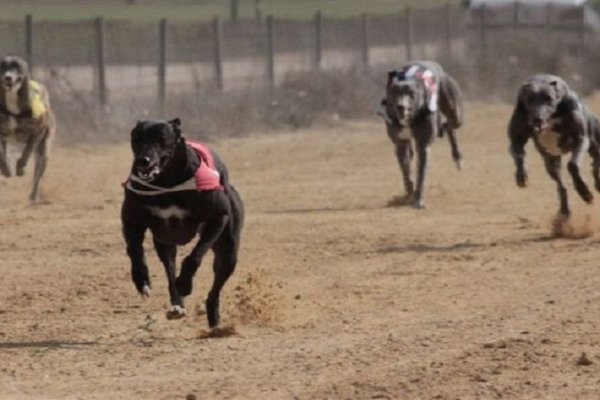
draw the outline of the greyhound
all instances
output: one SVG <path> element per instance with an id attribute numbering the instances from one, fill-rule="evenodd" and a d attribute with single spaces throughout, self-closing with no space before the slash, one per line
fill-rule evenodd
<path id="1" fill-rule="evenodd" d="M 131 264 L 132 279 L 138 291 L 148 297 L 150 290 L 150 281 L 148 267 L 144 255 L 143 240 L 147 230 L 152 231 L 154 247 L 166 271 L 171 305 L 166 314 L 168 319 L 178 319 L 187 315 L 182 298 L 192 293 L 192 279 L 209 249 L 214 251 L 214 280 L 206 301 L 206 308 L 209 327 L 213 328 L 219 324 L 219 298 L 221 289 L 233 272 L 236 266 L 244 215 L 242 200 L 234 187 L 229 182 L 228 170 L 217 154 L 201 143 L 183 139 L 180 119 L 168 121 L 139 121 L 131 132 L 131 145 L 134 158 L 129 177 L 125 184 L 125 196 L 121 212 L 122 228 Z M 175 278 L 177 245 L 184 245 L 199 235 L 199 239 L 189 255 L 183 259 L 179 276 Z"/>
<path id="2" fill-rule="evenodd" d="M 382 100 L 378 114 L 384 118 L 388 135 L 395 147 L 395 153 L 403 176 L 406 199 L 413 202 L 414 207 L 420 209 L 425 208 L 424 192 L 428 161 L 429 149 L 435 137 L 447 133 L 450 143 L 452 156 L 458 169 L 461 170 L 462 156 L 457 143 L 456 130 L 463 124 L 463 109 L 461 92 L 457 83 L 439 64 L 428 61 L 412 62 L 399 70 L 388 71 L 385 99 Z M 413 139 L 417 153 L 417 179 L 416 192 L 410 176 L 410 166 L 413 156 Z"/>
<path id="3" fill-rule="evenodd" d="M 571 153 L 567 168 L 572 178 L 577 193 L 588 204 L 593 202 L 593 196 L 580 174 L 580 166 L 586 150 L 593 160 L 592 173 L 596 190 L 600 192 L 600 122 L 585 106 L 561 77 L 545 74 L 538 74 L 528 78 L 519 88 L 516 105 L 508 127 L 508 134 L 510 142 L 510 151 L 516 166 L 516 183 L 518 187 L 525 188 L 529 182 L 525 166 L 525 146 L 531 137 L 544 162 L 546 171 L 556 183 L 560 204 L 559 213 L 565 216 L 570 214 L 567 193 L 561 178 L 561 156 Z"/>
<path id="4" fill-rule="evenodd" d="M 46 169 L 49 156 L 51 141 L 54 135 L 56 127 L 55 117 L 50 108 L 48 92 L 43 85 L 31 79 L 27 63 L 21 58 L 14 56 L 6 56 L 0 60 L 0 173 L 6 177 L 11 177 L 12 173 L 7 157 L 7 141 L 25 143 L 21 156 L 16 163 L 16 176 L 23 176 L 28 161 L 33 152 L 35 162 L 33 178 L 33 186 L 29 197 L 31 202 L 37 202 L 39 198 L 39 183 Z"/>

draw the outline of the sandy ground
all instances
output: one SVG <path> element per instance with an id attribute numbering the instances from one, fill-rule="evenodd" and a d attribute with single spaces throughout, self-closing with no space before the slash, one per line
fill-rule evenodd
<path id="1" fill-rule="evenodd" d="M 334 128 L 228 140 L 212 144 L 229 164 L 233 182 L 246 200 L 247 216 L 239 267 L 222 295 L 223 324 L 235 327 L 236 335 L 220 338 L 202 338 L 206 325 L 203 304 L 212 276 L 209 259 L 197 274 L 195 291 L 187 300 L 189 318 L 173 322 L 165 319 L 168 298 L 163 270 L 153 251 L 148 247 L 154 286 L 151 298 L 144 300 L 134 290 L 120 232 L 119 209 L 130 158 L 128 145 L 56 147 L 44 187 L 45 205 L 29 206 L 26 201 L 31 171 L 25 179 L 0 180 L 0 399 L 186 399 L 396 399 L 597 399 L 600 393 L 600 307 L 599 238 L 594 236 L 578 240 L 552 237 L 551 221 L 558 207 L 554 184 L 545 176 L 538 155 L 530 148 L 530 187 L 523 191 L 514 186 L 512 161 L 508 155 L 505 126 L 511 110 L 508 106 L 470 104 L 467 126 L 459 134 L 466 160 L 463 172 L 455 171 L 445 139 L 435 142 L 427 194 L 428 210 L 386 207 L 387 200 L 400 193 L 400 174 L 381 122 L 341 123 Z M 599 211 L 584 204 L 570 191 L 575 218 L 592 231 Z M 591 365 L 577 365 L 584 351 Z M 600 110 L 600 98 L 590 102 L 593 110 Z"/>

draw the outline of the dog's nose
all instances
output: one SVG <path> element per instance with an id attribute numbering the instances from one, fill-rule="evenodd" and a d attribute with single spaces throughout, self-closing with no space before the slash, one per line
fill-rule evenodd
<path id="1" fill-rule="evenodd" d="M 11 75 L 4 75 L 3 78 L 4 81 L 8 83 L 12 83 L 13 78 L 12 77 Z"/>
<path id="2" fill-rule="evenodd" d="M 143 157 L 138 157 L 136 161 L 137 164 L 142 167 L 146 167 L 149 166 L 151 161 L 149 157 L 145 156 Z"/>
<path id="3" fill-rule="evenodd" d="M 405 111 L 406 111 L 404 106 L 400 105 L 397 106 L 398 112 L 402 117 L 405 113 Z"/>
<path id="4" fill-rule="evenodd" d="M 537 116 L 535 116 L 534 115 L 533 120 L 534 125 L 539 126 L 541 125 L 543 121 L 541 117 Z"/>

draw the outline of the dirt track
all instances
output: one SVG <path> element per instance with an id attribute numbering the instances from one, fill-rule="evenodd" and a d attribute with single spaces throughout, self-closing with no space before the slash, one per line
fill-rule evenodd
<path id="1" fill-rule="evenodd" d="M 148 253 L 154 283 L 152 298 L 143 301 L 134 290 L 120 233 L 119 208 L 130 156 L 128 146 L 55 148 L 43 193 L 49 204 L 33 207 L 26 205 L 31 170 L 26 179 L 0 179 L 0 399 L 184 399 L 192 393 L 199 399 L 463 399 L 598 398 L 600 391 L 600 284 L 598 238 L 552 239 L 550 222 L 558 206 L 554 186 L 544 173 L 538 155 L 529 148 L 530 186 L 526 191 L 515 188 L 505 132 L 509 106 L 472 105 L 460 137 L 466 160 L 464 171 L 455 172 L 446 140 L 435 143 L 425 211 L 385 207 L 387 200 L 400 192 L 400 175 L 381 122 L 353 123 L 326 130 L 229 140 L 213 144 L 228 163 L 233 180 L 245 200 L 248 214 L 239 268 L 222 295 L 224 324 L 233 325 L 238 335 L 222 338 L 200 339 L 206 324 L 202 306 L 211 277 L 210 260 L 206 260 L 195 281 L 195 291 L 186 303 L 191 315 L 182 321 L 167 321 L 164 316 L 168 301 L 164 272 L 152 250 Z M 572 203 L 578 217 L 592 227 L 599 212 L 586 206 L 570 191 Z M 593 364 L 576 365 L 583 351 Z M 589 103 L 594 111 L 600 111 L 600 98 Z"/>

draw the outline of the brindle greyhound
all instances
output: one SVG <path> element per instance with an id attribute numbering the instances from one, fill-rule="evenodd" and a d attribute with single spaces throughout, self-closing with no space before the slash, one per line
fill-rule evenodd
<path id="1" fill-rule="evenodd" d="M 46 169 L 50 150 L 51 141 L 54 135 L 56 124 L 54 115 L 50 108 L 48 92 L 45 87 L 31 79 L 27 63 L 21 58 L 14 56 L 6 56 L 0 60 L 0 173 L 7 178 L 13 175 L 7 159 L 7 142 L 11 141 L 24 143 L 24 148 L 20 157 L 16 163 L 16 176 L 23 176 L 28 161 L 33 152 L 35 162 L 34 169 L 32 190 L 29 197 L 31 202 L 37 202 L 39 198 L 39 187 L 40 181 Z"/>
<path id="2" fill-rule="evenodd" d="M 428 161 L 429 148 L 435 137 L 447 132 L 450 143 L 452 156 L 460 170 L 462 157 L 457 141 L 455 131 L 463 124 L 463 109 L 460 88 L 456 82 L 439 64 L 428 61 L 409 63 L 399 70 L 389 71 L 386 88 L 386 96 L 378 113 L 386 120 L 387 134 L 395 146 L 395 153 L 403 176 L 406 198 L 413 201 L 414 208 L 425 208 L 424 192 Z M 412 141 L 414 140 L 417 153 L 417 179 L 416 192 L 410 176 L 410 166 L 413 155 Z"/>
<path id="3" fill-rule="evenodd" d="M 580 174 L 580 166 L 586 151 L 592 158 L 592 173 L 596 190 L 600 192 L 600 122 L 585 106 L 562 78 L 553 75 L 541 74 L 529 77 L 519 88 L 516 106 L 509 124 L 508 131 L 510 142 L 510 151 L 516 166 L 516 184 L 522 188 L 527 186 L 528 176 L 525 167 L 525 146 L 531 137 L 544 162 L 547 173 L 556 182 L 560 204 L 559 213 L 563 215 L 570 215 L 566 191 L 561 178 L 561 156 L 571 153 L 567 168 L 572 178 L 577 193 L 587 203 L 592 203 L 594 197 Z"/>
<path id="4" fill-rule="evenodd" d="M 186 315 L 182 297 L 189 295 L 192 290 L 192 279 L 206 253 L 212 248 L 214 255 L 213 269 L 214 280 L 206 301 L 206 308 L 209 327 L 215 327 L 219 321 L 219 297 L 222 288 L 235 269 L 239 247 L 244 214 L 242 201 L 236 190 L 229 181 L 228 170 L 217 154 L 202 144 L 183 139 L 179 119 L 168 121 L 139 121 L 130 134 L 134 159 L 129 178 L 125 185 L 125 196 L 121 213 L 123 232 L 131 262 L 132 279 L 138 291 L 144 295 L 149 295 L 150 279 L 143 246 L 144 237 L 147 230 L 152 232 L 154 247 L 166 270 L 171 306 L 167 313 L 169 319 L 181 318 Z M 183 259 L 179 276 L 175 279 L 177 246 L 191 242 L 198 235 L 199 239 L 190 254 Z"/>

